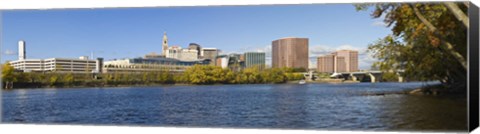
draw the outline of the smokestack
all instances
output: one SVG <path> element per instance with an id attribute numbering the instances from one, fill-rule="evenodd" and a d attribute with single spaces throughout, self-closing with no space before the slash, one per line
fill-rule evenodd
<path id="1" fill-rule="evenodd" d="M 23 60 L 26 59 L 26 42 L 22 40 L 21 39 L 18 43 L 18 51 L 19 49 L 18 55 L 19 57 L 18 58 L 19 60 Z"/>

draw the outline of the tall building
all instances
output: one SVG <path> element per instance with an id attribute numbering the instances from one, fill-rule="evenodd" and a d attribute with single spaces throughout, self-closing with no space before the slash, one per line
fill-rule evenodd
<path id="1" fill-rule="evenodd" d="M 336 69 L 335 72 L 349 72 L 345 69 L 347 69 L 346 64 L 347 63 L 345 59 L 345 57 L 340 56 L 336 56 L 335 62 L 336 60 L 335 66 L 336 64 L 335 69 Z"/>
<path id="2" fill-rule="evenodd" d="M 245 66 L 246 68 L 251 67 L 257 66 L 258 67 L 261 69 L 264 69 L 265 67 L 265 53 L 263 52 L 245 52 L 244 57 Z M 242 58 L 239 59 L 242 60 Z"/>
<path id="3" fill-rule="evenodd" d="M 166 55 L 169 47 L 168 46 L 168 39 L 165 31 L 164 33 L 162 47 L 162 51 L 163 51 L 162 55 Z"/>
<path id="4" fill-rule="evenodd" d="M 201 56 L 202 54 L 203 59 L 208 59 L 212 61 L 211 63 L 212 65 L 216 65 L 215 60 L 216 62 L 216 58 L 218 55 L 220 50 L 215 48 L 203 48 L 202 51 Z"/>
<path id="5" fill-rule="evenodd" d="M 358 53 L 357 51 L 347 50 L 341 50 L 339 51 L 333 52 L 333 53 L 329 55 L 319 56 L 317 59 L 317 71 L 320 72 L 328 73 L 341 72 L 353 72 L 358 71 Z"/>
<path id="6" fill-rule="evenodd" d="M 26 42 L 22 40 L 21 39 L 18 43 L 18 57 L 19 55 L 18 59 L 20 60 L 22 60 L 26 59 Z"/>
<path id="7" fill-rule="evenodd" d="M 345 72 L 353 72 L 358 71 L 358 51 L 350 50 L 340 50 L 333 53 L 331 53 L 339 57 L 344 57 L 345 63 Z"/>
<path id="8" fill-rule="evenodd" d="M 284 38 L 273 41 L 272 42 L 272 67 L 275 68 L 289 67 L 292 68 L 301 68 L 308 69 L 308 38 L 298 38 L 290 37 L 288 38 Z"/>
<path id="9" fill-rule="evenodd" d="M 335 72 L 335 55 L 323 55 L 325 56 L 321 56 L 317 57 L 317 71 L 323 73 L 330 73 Z"/>

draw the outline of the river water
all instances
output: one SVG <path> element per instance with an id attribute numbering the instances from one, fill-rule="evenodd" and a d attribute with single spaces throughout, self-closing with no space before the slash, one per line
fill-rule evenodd
<path id="1" fill-rule="evenodd" d="M 247 128 L 315 129 L 330 130 L 369 130 L 422 131 L 465 131 L 467 127 L 467 102 L 465 97 L 439 96 L 422 96 L 397 94 L 374 96 L 364 95 L 365 93 L 399 91 L 420 87 L 428 83 L 353 83 L 351 84 L 270 84 L 236 85 L 177 86 L 106 88 L 32 89 L 21 89 L 2 92 L 2 122 L 11 123 L 62 124 L 114 125 L 202 127 Z"/>

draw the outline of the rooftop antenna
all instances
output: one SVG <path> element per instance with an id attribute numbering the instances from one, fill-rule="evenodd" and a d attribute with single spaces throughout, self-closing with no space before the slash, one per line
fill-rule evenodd
<path id="1" fill-rule="evenodd" d="M 94 56 L 94 52 L 92 50 L 91 52 L 91 59 L 95 59 Z"/>

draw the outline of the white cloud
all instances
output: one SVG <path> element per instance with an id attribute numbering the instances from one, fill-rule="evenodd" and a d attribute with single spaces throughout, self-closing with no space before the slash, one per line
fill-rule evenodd
<path id="1" fill-rule="evenodd" d="M 7 50 L 3 53 L 6 55 L 15 55 L 16 53 L 16 52 L 11 50 Z"/>

